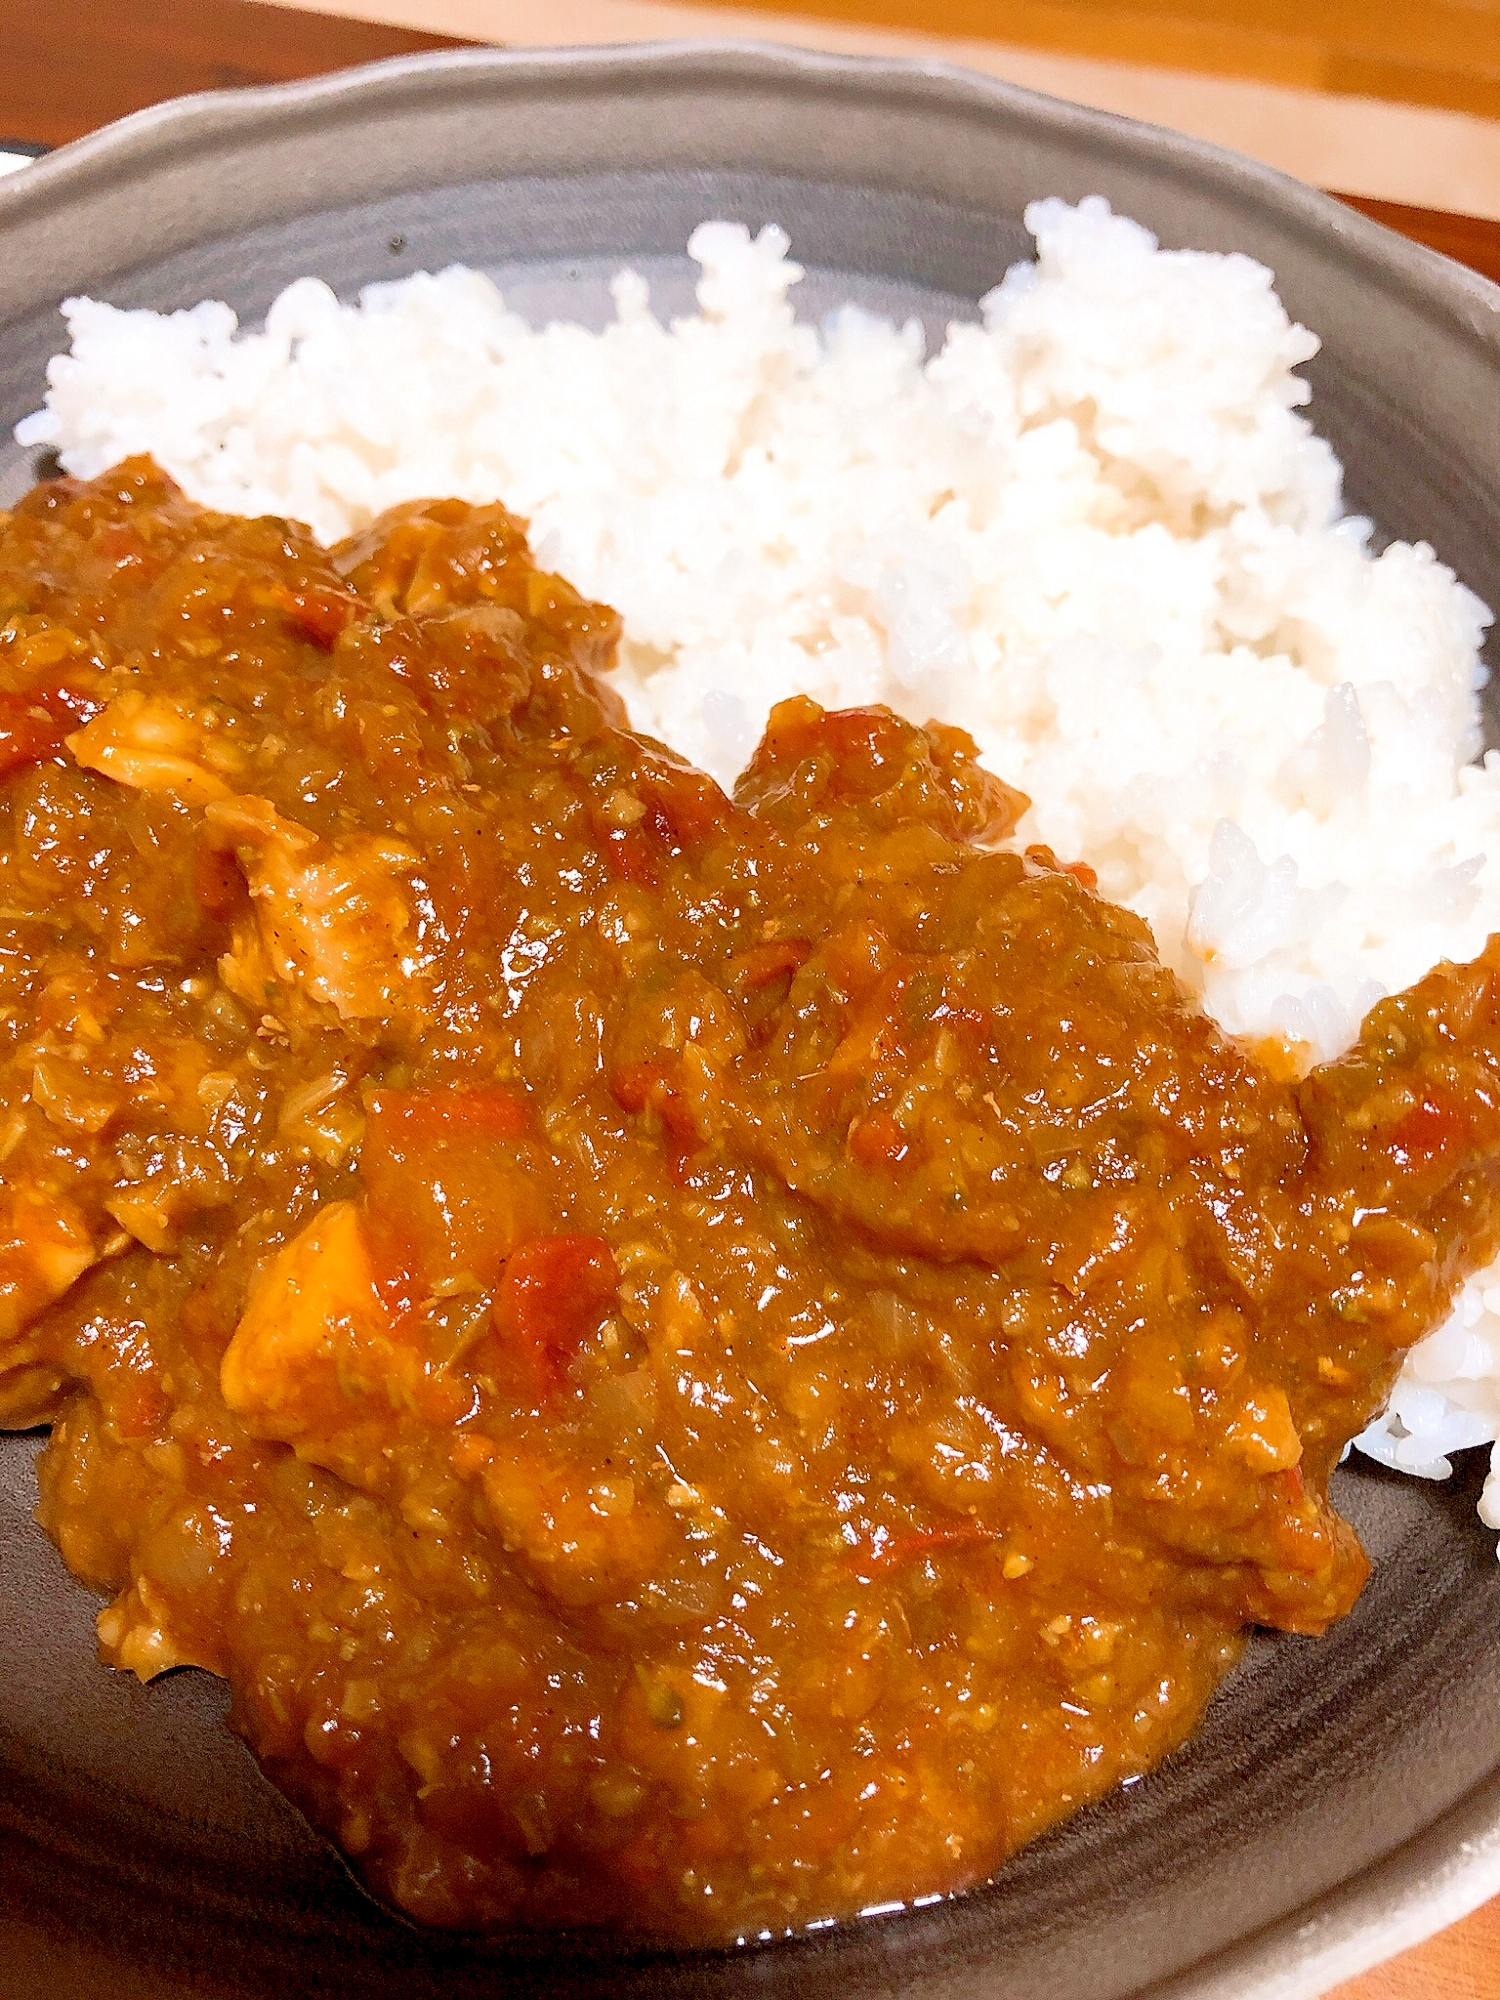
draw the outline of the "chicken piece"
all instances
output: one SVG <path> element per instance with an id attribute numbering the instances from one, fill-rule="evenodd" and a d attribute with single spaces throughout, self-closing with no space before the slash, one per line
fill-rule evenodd
<path id="1" fill-rule="evenodd" d="M 384 1020 L 399 1010 L 412 1011 L 419 968 L 411 906 L 399 878 L 419 866 L 419 857 L 408 844 L 382 835 L 358 834 L 326 842 L 258 797 L 243 797 L 211 803 L 205 816 L 232 843 L 249 885 L 266 963 L 273 978 L 294 993 L 333 1010 L 341 1021 Z M 226 982 L 249 995 L 255 974 L 242 966 L 225 969 Z M 233 955 L 243 962 L 252 956 L 244 940 Z"/>
<path id="2" fill-rule="evenodd" d="M 386 616 L 439 617 L 452 607 L 479 606 L 508 614 L 539 650 L 599 673 L 613 666 L 623 621 L 612 608 L 585 600 L 564 578 L 536 569 L 521 521 L 500 504 L 473 506 L 450 500 L 401 503 L 333 551 L 335 566 Z M 593 682 L 592 697 L 616 725 L 625 725 L 625 708 L 605 682 Z M 468 689 L 460 689 L 456 707 L 462 708 Z"/>
<path id="3" fill-rule="evenodd" d="M 24 1430 L 51 1422 L 68 1393 L 69 1373 L 48 1356 L 45 1344 L 22 1339 L 8 1345 L 0 1362 L 0 1430 Z"/>
<path id="4" fill-rule="evenodd" d="M 446 1428 L 470 1402 L 467 1386 L 448 1382 L 424 1355 L 379 1287 L 366 1227 L 356 1204 L 342 1200 L 326 1206 L 274 1257 L 254 1286 L 221 1364 L 220 1383 L 225 1402 L 259 1435 L 292 1444 L 301 1456 L 337 1471 L 357 1485 L 378 1490 L 387 1486 L 382 1449 L 408 1416 Z"/>
<path id="5" fill-rule="evenodd" d="M 132 1673 L 144 1683 L 182 1666 L 196 1666 L 222 1673 L 222 1659 L 209 1648 L 197 1648 L 176 1631 L 165 1596 L 146 1575 L 139 1576 L 96 1616 L 96 1626 L 101 1657 L 115 1668 Z"/>
<path id="6" fill-rule="evenodd" d="M 66 737 L 66 746 L 76 762 L 134 790 L 171 793 L 190 804 L 201 805 L 230 797 L 236 786 L 230 780 L 243 770 L 243 755 L 216 730 L 218 719 L 212 709 L 196 710 L 189 704 L 162 694 L 129 689 L 117 696 L 83 728 Z"/>
<path id="7" fill-rule="evenodd" d="M 247 753 L 223 735 L 217 713 L 165 694 L 130 689 L 116 696 L 100 714 L 65 740 L 75 762 L 134 790 L 170 793 L 190 806 L 208 807 L 207 820 L 232 844 L 249 884 L 270 977 L 320 1006 L 330 1006 L 341 1020 L 384 1019 L 410 998 L 412 914 L 398 878 L 417 866 L 418 856 L 405 842 L 364 833 L 328 843 L 260 797 L 239 795 L 234 782 L 247 772 Z M 265 1003 L 265 973 L 246 937 L 233 950 L 226 983 L 259 1010 Z"/>
<path id="8" fill-rule="evenodd" d="M 448 1461 L 461 1478 L 477 1477 L 496 1533 L 510 1556 L 520 1559 L 534 1588 L 563 1607 L 576 1608 L 626 1599 L 650 1580 L 682 1545 L 679 1524 L 658 1498 L 638 1489 L 629 1478 L 600 1479 L 598 1467 L 584 1459 L 530 1445 L 500 1449 L 481 1438 L 458 1438 Z"/>
<path id="9" fill-rule="evenodd" d="M 0 1189 L 0 1427 L 21 1428 L 49 1420 L 66 1388 L 67 1374 L 43 1340 L 31 1334 L 37 1320 L 98 1260 L 99 1252 L 81 1211 L 67 1198 L 49 1198 L 18 1188 Z"/>
<path id="10" fill-rule="evenodd" d="M 0 1352 L 70 1287 L 96 1261 L 99 1253 L 81 1212 L 71 1200 L 13 1187 L 0 1190 Z"/>
<path id="11" fill-rule="evenodd" d="M 326 1428 L 347 1414 L 348 1393 L 382 1393 L 390 1370 L 389 1315 L 375 1286 L 374 1270 L 358 1209 L 348 1201 L 326 1205 L 272 1260 L 255 1284 L 220 1367 L 221 1390 L 228 1406 L 290 1440 L 310 1430 Z"/>
<path id="12" fill-rule="evenodd" d="M 673 1529 L 671 1516 L 620 1478 L 600 1484 L 597 1467 L 536 1446 L 504 1447 L 454 1430 L 478 1402 L 468 1366 L 486 1367 L 490 1354 L 459 1356 L 460 1365 L 449 1369 L 427 1351 L 423 1321 L 406 1300 L 405 1273 L 378 1274 L 369 1225 L 353 1202 L 336 1202 L 323 1209 L 272 1261 L 255 1285 L 220 1368 L 221 1393 L 257 1436 L 288 1442 L 301 1457 L 398 1503 L 449 1475 L 482 1487 L 494 1527 L 508 1551 L 524 1560 L 537 1585 L 563 1603 L 579 1605 L 624 1594 L 648 1577 Z M 540 1236 L 509 1256 L 494 1332 L 484 1335 L 484 1348 L 505 1347 L 515 1366 L 543 1397 L 555 1383 L 562 1352 L 594 1327 L 614 1297 L 615 1275 L 607 1247 L 589 1239 Z"/>

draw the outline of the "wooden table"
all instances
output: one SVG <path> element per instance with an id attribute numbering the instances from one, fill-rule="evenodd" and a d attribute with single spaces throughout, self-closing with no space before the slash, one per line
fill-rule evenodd
<path id="1" fill-rule="evenodd" d="M 459 44 L 461 37 L 349 17 L 372 12 L 436 19 L 433 6 L 392 0 L 344 0 L 340 17 L 241 0 L 0 0 L 0 60 L 6 91 L 0 109 L 0 148 L 55 146 L 161 98 L 196 90 L 286 80 L 380 58 Z M 1500 1993 L 1500 1903 L 1499 1898 L 1437 1937 L 1339 1988 L 1328 2000 L 1496 2000 Z M 1500 280 L 1500 221 L 1348 194 L 1341 197 L 1378 220 Z M 1200 46 L 1219 48 L 1215 35 L 1239 36 L 1241 46 L 1261 23 L 1261 42 L 1275 54 L 1281 19 L 1308 18 L 1309 9 L 1269 0 L 1166 0 L 1150 13 L 1195 21 Z M 826 13 L 831 22 L 911 20 L 933 29 L 950 20 L 954 34 L 980 32 L 996 15 L 977 0 L 824 0 L 795 0 L 797 13 Z M 1498 24 L 1492 0 L 1465 0 L 1473 19 L 1473 59 L 1466 69 L 1461 42 L 1447 53 L 1440 101 L 1487 111 L 1491 93 L 1500 93 L 1500 25 L 1492 46 L 1484 28 Z M 1073 10 L 1037 4 L 1018 10 L 1032 44 L 1074 47 L 1092 31 L 1128 54 L 1131 13 L 1096 1 Z M 709 25 L 733 32 L 735 15 L 720 1 Z M 1417 83 L 1412 89 L 1432 101 L 1440 85 Z M 1379 5 L 1355 11 L 1367 22 L 1381 16 Z M 1021 37 L 1007 14 L 1008 38 Z"/>

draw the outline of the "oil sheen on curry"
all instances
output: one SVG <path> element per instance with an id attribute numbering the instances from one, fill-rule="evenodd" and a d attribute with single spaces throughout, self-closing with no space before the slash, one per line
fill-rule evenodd
<path id="1" fill-rule="evenodd" d="M 1326 1496 L 1329 1471 L 1462 1277 L 1500 1245 L 1500 946 L 1374 1009 L 1352 1054 L 1297 1081 L 1222 1035 L 1157 962 L 1147 928 L 1043 850 L 1014 851 L 1021 798 L 982 770 L 959 732 L 794 700 L 779 707 L 733 798 L 630 727 L 606 679 L 618 621 L 531 563 L 521 526 L 498 507 L 413 504 L 329 553 L 292 524 L 202 512 L 144 460 L 91 483 L 45 483 L 0 521 L 0 1420 L 49 1424 L 40 1516 L 75 1574 L 103 1592 L 102 1657 L 145 1678 L 188 1663 L 228 1678 L 235 1722 L 264 1767 L 391 1903 L 430 1926 L 619 1924 L 682 1942 L 746 1938 L 983 1881 L 1022 1841 L 1181 1744 L 1254 1623 L 1315 1634 L 1351 1607 L 1368 1565 Z"/>

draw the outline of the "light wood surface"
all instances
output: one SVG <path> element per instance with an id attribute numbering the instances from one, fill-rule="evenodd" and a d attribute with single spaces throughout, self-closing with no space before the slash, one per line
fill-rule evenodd
<path id="1" fill-rule="evenodd" d="M 1425 1943 L 1332 1990 L 1325 2000 L 1496 2000 L 1500 1993 L 1500 1902 L 1498 1898 Z"/>
<path id="2" fill-rule="evenodd" d="M 316 0 L 326 11 L 518 46 L 639 41 L 735 33 L 815 47 L 950 60 L 1062 97 L 1192 133 L 1251 155 L 1311 183 L 1363 196 L 1500 219 L 1500 121 L 1440 107 L 1321 92 L 1251 75 L 1190 73 L 1163 60 L 1150 34 L 1131 38 L 1129 61 L 1079 54 L 1072 44 L 1021 46 L 1009 34 L 1030 0 L 759 0 L 745 8 L 687 0 Z M 864 24 L 837 10 L 856 6 L 904 11 L 922 22 L 920 29 Z M 1485 51 L 1494 40 L 1495 0 L 1472 0 L 1475 48 Z M 1342 5 L 1374 15 L 1395 11 L 1395 0 L 1309 0 L 1312 6 Z M 1112 0 L 1057 0 L 1056 13 L 1082 20 Z M 1292 0 L 1224 0 L 1227 6 L 1292 6 Z M 1413 15 L 1444 0 L 1403 0 Z M 974 33 L 974 22 L 993 20 L 993 40 Z M 1163 4 L 1199 4 L 1199 0 L 1163 0 Z"/>
<path id="3" fill-rule="evenodd" d="M 1380 219 L 1500 277 L 1500 219 L 1500 190 L 1500 0 L 1221 0 L 761 0 L 760 11 L 652 0 L 321 0 L 323 14 L 226 0 L 0 0 L 0 56 L 6 73 L 0 137 L 53 145 L 155 99 L 188 90 L 297 76 L 463 38 L 535 45 L 742 32 L 833 48 L 943 56 L 1062 95 L 1198 133 L 1355 196 Z M 1500 1898 L 1432 1939 L 1334 1990 L 1328 2000 L 1500 2000 Z"/>
<path id="4" fill-rule="evenodd" d="M 1417 4 L 1381 4 L 1381 0 L 937 0 L 816 0 L 814 12 L 854 24 L 953 34 L 1111 61 L 1145 62 L 1190 72 L 1253 79 L 1315 91 L 1440 106 L 1487 118 L 1500 118 L 1500 0 L 1417 0 Z M 807 12 L 807 0 L 758 0 L 768 12 Z M 733 0 L 706 0 L 708 5 L 729 6 Z"/>
<path id="5" fill-rule="evenodd" d="M 448 36 L 236 0 L 0 0 L 0 151 L 8 141 L 54 147 L 157 100 L 209 89 L 280 81 L 452 44 Z"/>

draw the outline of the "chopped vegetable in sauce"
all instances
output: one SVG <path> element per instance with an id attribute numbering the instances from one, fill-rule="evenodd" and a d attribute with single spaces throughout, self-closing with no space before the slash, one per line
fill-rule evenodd
<path id="1" fill-rule="evenodd" d="M 533 565 L 520 524 L 498 507 L 407 505 L 330 554 L 290 523 L 206 514 L 141 459 L 90 483 L 45 483 L 0 522 L 0 1422 L 50 1425 L 40 1515 L 75 1574 L 103 1591 L 102 1656 L 145 1677 L 191 1662 L 230 1680 L 235 1723 L 274 1780 L 414 1919 L 450 1927 L 610 1923 L 689 1943 L 757 1935 L 982 1881 L 1025 1839 L 1179 1745 L 1255 1622 L 1315 1634 L 1350 1607 L 1368 1566 L 1326 1497 L 1329 1471 L 1464 1274 L 1500 1249 L 1500 946 L 1375 1008 L 1350 1056 L 1284 1081 L 1213 1027 L 1158 964 L 1144 923 L 1097 898 L 1090 873 L 1010 842 L 1025 801 L 982 770 L 960 732 L 795 700 L 780 706 L 733 799 L 629 727 L 606 679 L 618 621 Z"/>

